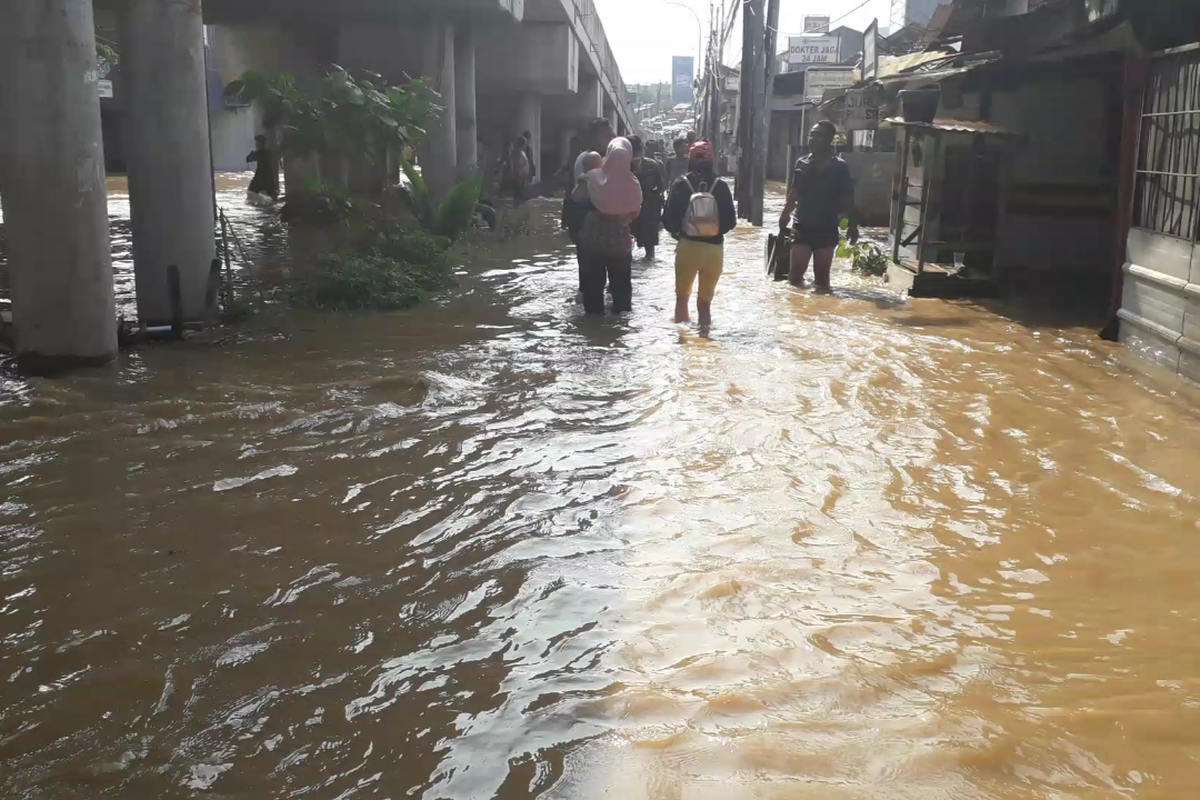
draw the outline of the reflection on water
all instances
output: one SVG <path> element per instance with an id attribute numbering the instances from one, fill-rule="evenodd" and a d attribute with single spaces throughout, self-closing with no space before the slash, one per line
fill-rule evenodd
<path id="1" fill-rule="evenodd" d="M 1192 797 L 1200 780 L 1200 621 L 1195 394 L 1148 384 L 1088 330 L 1027 324 L 965 304 L 899 300 L 877 282 L 836 274 L 844 289 L 822 298 L 769 283 L 761 270 L 762 231 L 733 235 L 710 338 L 671 323 L 672 253 L 636 267 L 635 312 L 626 319 L 584 319 L 574 301 L 575 270 L 556 233 L 498 244 L 465 268 L 461 287 L 442 301 L 403 314 L 262 316 L 222 345 L 155 347 L 127 355 L 114 369 L 8 387 L 0 417 L 2 627 L 0 779 L 4 797 L 275 797 L 564 798 L 1079 799 Z"/>
<path id="2" fill-rule="evenodd" d="M 278 218 L 277 208 L 250 205 L 246 199 L 251 173 L 219 173 L 216 178 L 217 202 L 227 218 L 233 232 L 243 246 L 245 258 L 230 237 L 231 263 L 237 282 L 244 282 L 243 273 L 249 262 L 268 263 L 278 260 L 286 251 L 286 233 Z M 137 319 L 128 187 L 126 177 L 120 176 L 107 179 L 109 225 L 117 315 L 132 320 Z M 7 261 L 2 211 L 0 211 L 0 299 L 7 300 L 7 282 L 3 274 Z"/>

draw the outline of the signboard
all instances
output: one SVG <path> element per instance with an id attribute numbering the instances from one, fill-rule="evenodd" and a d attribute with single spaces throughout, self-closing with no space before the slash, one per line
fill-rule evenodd
<path id="1" fill-rule="evenodd" d="M 803 19 L 803 30 L 805 34 L 814 34 L 829 33 L 831 18 L 828 16 L 805 16 Z"/>
<path id="2" fill-rule="evenodd" d="M 845 89 L 855 84 L 858 80 L 858 71 L 852 67 L 833 67 L 829 68 L 810 68 L 805 74 L 805 86 L 804 97 L 806 101 L 813 103 L 819 103 L 823 98 L 825 92 L 831 90 Z"/>
<path id="3" fill-rule="evenodd" d="M 694 100 L 694 58 L 690 56 L 684 57 L 677 57 L 672 58 L 672 103 L 676 104 L 685 103 L 691 104 Z"/>
<path id="4" fill-rule="evenodd" d="M 840 39 L 836 36 L 811 36 L 789 37 L 788 62 L 794 72 L 797 65 L 816 64 L 835 64 L 839 61 Z"/>
<path id="5" fill-rule="evenodd" d="M 740 76 L 727 76 L 724 80 L 724 89 L 728 92 L 740 92 Z"/>
<path id="6" fill-rule="evenodd" d="M 875 19 L 864 33 L 862 76 L 865 81 L 876 77 L 878 65 L 878 19 Z"/>
<path id="7" fill-rule="evenodd" d="M 872 131 L 878 128 L 880 109 L 880 93 L 871 86 L 863 89 L 853 90 L 847 93 L 845 100 L 845 110 L 844 129 L 854 131 Z"/>
<path id="8" fill-rule="evenodd" d="M 101 98 L 114 98 L 113 81 L 105 79 L 97 81 L 98 95 Z"/>

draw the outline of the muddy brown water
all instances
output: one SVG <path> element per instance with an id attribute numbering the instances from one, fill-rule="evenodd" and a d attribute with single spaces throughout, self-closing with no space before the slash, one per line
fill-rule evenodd
<path id="1" fill-rule="evenodd" d="M 248 283 L 250 262 L 271 270 L 287 252 L 286 231 L 273 210 L 247 202 L 247 189 L 253 173 L 218 173 L 214 184 L 218 206 L 226 215 L 233 233 L 227 235 L 231 253 L 231 267 L 239 283 Z M 109 228 L 112 256 L 114 292 L 118 315 L 132 321 L 137 319 L 128 183 L 124 176 L 111 176 L 107 178 Z M 6 305 L 8 300 L 7 261 L 3 211 L 0 207 L 0 305 Z"/>
<path id="2" fill-rule="evenodd" d="M 1142 375 L 1088 327 L 1061 326 L 958 303 L 901 300 L 879 282 L 836 271 L 832 298 L 772 285 L 761 274 L 761 231 L 733 235 L 711 336 L 668 321 L 673 289 L 670 248 L 635 268 L 635 312 L 626 319 L 584 319 L 574 301 L 575 267 L 559 236 L 547 230 L 553 204 L 532 206 L 535 234 L 475 252 L 454 292 L 413 312 L 359 316 L 265 314 L 214 343 L 142 348 L 111 369 L 50 382 L 7 379 L 0 408 L 0 633 L 0 796 L 15 798 L 569 798 L 905 800 L 1171 800 L 1196 797 L 1200 780 L 1200 614 L 1196 392 Z"/>

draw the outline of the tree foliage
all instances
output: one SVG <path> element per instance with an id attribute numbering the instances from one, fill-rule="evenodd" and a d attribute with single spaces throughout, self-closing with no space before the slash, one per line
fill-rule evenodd
<path id="1" fill-rule="evenodd" d="M 421 79 L 413 79 L 403 85 L 389 85 L 379 74 L 368 72 L 352 73 L 336 65 L 325 76 L 314 81 L 302 81 L 289 74 L 273 74 L 251 71 L 225 89 L 227 94 L 248 103 L 258 103 L 263 111 L 265 127 L 279 130 L 281 151 L 286 155 L 303 156 L 313 153 L 341 153 L 362 155 L 373 164 L 383 164 L 391 147 L 415 147 L 425 135 L 426 126 L 441 110 L 438 94 Z"/>

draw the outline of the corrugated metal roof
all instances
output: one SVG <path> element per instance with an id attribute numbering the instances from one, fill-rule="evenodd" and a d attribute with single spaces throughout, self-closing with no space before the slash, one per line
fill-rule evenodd
<path id="1" fill-rule="evenodd" d="M 999 127 L 990 122 L 947 119 L 935 119 L 933 123 L 917 122 L 910 122 L 900 117 L 894 117 L 883 120 L 884 125 L 895 127 L 933 130 L 946 132 L 967 133 L 1002 136 L 1021 136 L 1019 132 Z"/>

